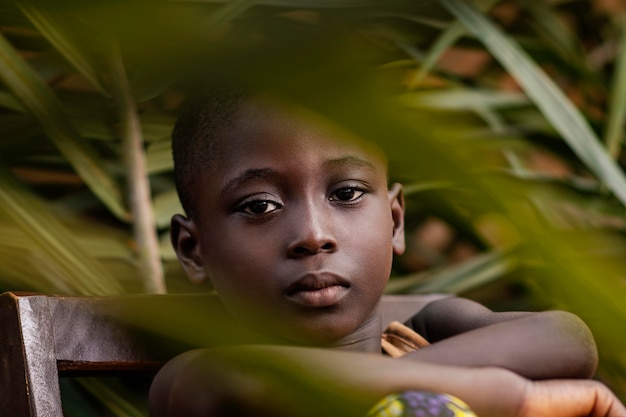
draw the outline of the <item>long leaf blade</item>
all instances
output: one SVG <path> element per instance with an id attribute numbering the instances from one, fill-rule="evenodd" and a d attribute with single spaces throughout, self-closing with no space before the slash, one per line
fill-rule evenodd
<path id="1" fill-rule="evenodd" d="M 102 93 L 106 95 L 106 91 L 91 60 L 86 56 L 76 42 L 77 37 L 71 35 L 68 25 L 58 13 L 52 13 L 43 9 L 41 6 L 34 3 L 29 0 L 17 0 L 16 4 L 28 19 L 47 40 L 89 81 Z"/>
<path id="2" fill-rule="evenodd" d="M 40 123 L 44 131 L 89 187 L 112 212 L 121 219 L 128 220 L 129 216 L 124 206 L 122 195 L 116 183 L 100 164 L 95 151 L 78 135 L 62 110 L 62 105 L 51 91 L 33 70 L 17 53 L 4 36 L 0 35 L 0 78 L 22 104 Z"/>
<path id="3" fill-rule="evenodd" d="M 0 167 L 0 205 L 6 216 L 12 219 L 14 223 L 20 227 L 25 234 L 35 242 L 37 248 L 53 260 L 55 269 L 60 272 L 59 276 L 65 277 L 65 281 L 53 283 L 60 290 L 81 294 L 111 294 L 120 293 L 121 289 L 117 284 L 115 279 L 107 273 L 105 269 L 77 243 L 73 236 L 49 211 L 42 202 L 22 188 L 19 183 L 5 170 Z"/>
<path id="4" fill-rule="evenodd" d="M 500 63 L 512 74 L 529 97 L 541 111 L 576 154 L 588 167 L 616 196 L 622 203 L 626 204 L 626 178 L 621 170 L 609 156 L 584 118 L 574 105 L 556 85 L 521 48 L 469 3 L 461 0 L 439 0 L 442 4 L 464 24 L 485 46 Z"/>

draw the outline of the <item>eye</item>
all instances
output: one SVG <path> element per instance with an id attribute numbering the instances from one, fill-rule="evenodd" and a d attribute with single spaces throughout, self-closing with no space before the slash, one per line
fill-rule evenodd
<path id="1" fill-rule="evenodd" d="M 353 202 L 357 200 L 364 195 L 365 191 L 362 189 L 355 187 L 344 187 L 335 191 L 330 195 L 329 200 L 333 201 L 348 202 Z"/>
<path id="2" fill-rule="evenodd" d="M 269 200 L 253 200 L 244 203 L 237 207 L 237 211 L 247 214 L 252 215 L 259 215 L 268 214 L 283 207 L 282 204 Z"/>

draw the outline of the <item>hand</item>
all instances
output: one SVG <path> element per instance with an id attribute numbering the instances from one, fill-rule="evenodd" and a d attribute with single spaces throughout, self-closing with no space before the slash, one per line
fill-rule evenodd
<path id="1" fill-rule="evenodd" d="M 596 381 L 588 380 L 548 380 L 544 381 L 529 381 L 518 417 L 626 417 L 626 408 L 606 386 Z"/>

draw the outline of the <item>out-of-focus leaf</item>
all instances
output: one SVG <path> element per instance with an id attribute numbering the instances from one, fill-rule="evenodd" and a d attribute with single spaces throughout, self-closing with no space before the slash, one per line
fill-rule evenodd
<path id="1" fill-rule="evenodd" d="M 233 0 L 231 1 L 222 3 L 222 6 L 213 13 L 210 16 L 205 26 L 211 31 L 215 31 L 221 29 L 224 25 L 256 4 L 258 0 Z"/>
<path id="2" fill-rule="evenodd" d="M 78 225 L 71 225 L 65 227 L 72 227 L 74 238 L 78 245 L 86 251 L 92 257 L 102 260 L 108 258 L 114 258 L 123 260 L 132 261 L 132 253 L 128 245 L 124 243 L 119 236 L 106 235 L 103 229 L 89 224 L 82 223 Z M 22 250 L 27 251 L 33 248 L 33 240 L 24 234 L 23 230 L 17 226 L 3 223 L 0 227 L 0 246 L 11 247 Z"/>
<path id="3" fill-rule="evenodd" d="M 149 143 L 157 141 L 161 142 L 165 139 L 169 140 L 173 128 L 176 120 L 173 116 L 159 113 L 147 113 L 141 115 L 142 132 L 144 136 L 144 140 Z"/>
<path id="4" fill-rule="evenodd" d="M 161 236 L 159 243 L 160 243 L 160 249 L 161 255 L 163 260 L 170 261 L 179 261 L 171 243 L 169 231 Z"/>
<path id="5" fill-rule="evenodd" d="M 431 71 L 435 66 L 440 57 L 466 33 L 465 27 L 459 23 L 455 23 L 448 26 L 445 30 L 431 46 L 424 58 L 418 72 L 413 76 L 409 82 L 409 86 L 415 86 L 421 83 L 427 73 Z M 479 10 L 484 11 L 488 10 L 500 0 L 483 0 L 476 2 L 476 6 Z"/>
<path id="6" fill-rule="evenodd" d="M 464 25 L 480 39 L 492 54 L 516 79 L 526 93 L 582 161 L 616 196 L 622 203 L 626 205 L 626 178 L 621 170 L 611 159 L 586 121 L 572 103 L 522 49 L 469 3 L 461 0 L 440 0 Z"/>
<path id="7" fill-rule="evenodd" d="M 0 78 L 19 100 L 22 104 L 40 123 L 43 129 L 59 150 L 72 165 L 90 188 L 115 215 L 124 220 L 129 220 L 129 215 L 124 206 L 122 195 L 115 182 L 101 165 L 96 153 L 85 140 L 80 138 L 62 110 L 62 106 L 52 92 L 17 53 L 4 37 L 0 35 Z"/>
<path id="8" fill-rule="evenodd" d="M 446 89 L 446 90 L 430 92 L 411 92 L 403 94 L 400 98 L 400 101 L 407 106 L 420 108 L 421 107 L 432 108 L 444 110 L 465 110 L 494 109 L 527 105 L 529 102 L 526 96 L 517 92 L 494 91 L 474 89 Z"/>
<path id="9" fill-rule="evenodd" d="M 156 222 L 159 227 L 166 227 L 170 222 L 172 215 L 184 212 L 179 201 L 177 193 L 175 189 L 171 190 L 157 195 L 154 199 L 154 208 L 156 215 Z"/>
<path id="10" fill-rule="evenodd" d="M 499 278 L 514 270 L 516 262 L 512 254 L 497 252 L 489 252 L 474 257 L 462 263 L 439 268 L 426 272 L 399 278 L 394 278 L 390 280 L 386 288 L 386 293 L 433 293 L 442 292 L 455 294 L 465 292 L 486 284 Z"/>
<path id="11" fill-rule="evenodd" d="M 0 169 L 0 207 L 7 217 L 12 219 L 35 244 L 38 250 L 45 254 L 53 262 L 56 269 L 62 271 L 65 282 L 51 283 L 64 290 L 68 289 L 79 294 L 111 294 L 120 293 L 121 289 L 116 283 L 115 278 L 109 275 L 99 262 L 87 253 L 76 241 L 74 237 L 48 210 L 42 202 L 22 188 L 4 169 Z"/>
<path id="12" fill-rule="evenodd" d="M 409 196 L 425 191 L 437 190 L 448 189 L 454 188 L 455 184 L 452 182 L 446 182 L 443 181 L 439 182 L 429 182 L 415 183 L 404 185 L 404 195 Z"/>
<path id="13" fill-rule="evenodd" d="M 622 17 L 621 22 L 621 41 L 616 62 L 610 97 L 609 112 L 604 139 L 610 155 L 615 159 L 619 156 L 623 143 L 624 133 L 626 118 L 626 17 Z"/>
<path id="14" fill-rule="evenodd" d="M 26 115 L 15 113 L 0 114 L 0 154 L 7 158 L 7 154 L 14 152 L 18 153 L 23 152 L 32 151 L 32 143 L 28 141 L 34 137 L 42 135 L 42 131 L 36 124 L 32 118 Z"/>
<path id="15" fill-rule="evenodd" d="M 63 400 L 63 411 L 65 417 L 97 416 L 99 413 L 98 407 L 87 400 L 84 394 L 76 382 L 76 381 L 66 378 L 60 378 L 59 382 L 61 393 Z"/>
<path id="16" fill-rule="evenodd" d="M 122 396 L 118 392 L 108 385 L 96 379 L 90 378 L 81 378 L 77 380 L 80 385 L 89 392 L 102 403 L 106 405 L 107 409 L 116 417 L 144 417 L 147 410 L 142 410 Z"/>
<path id="17" fill-rule="evenodd" d="M 523 4 L 531 13 L 530 23 L 536 27 L 538 32 L 544 35 L 543 38 L 552 45 L 555 51 L 566 61 L 571 63 L 581 70 L 586 71 L 583 51 L 577 39 L 571 29 L 555 12 L 555 8 L 544 1 L 531 1 Z"/>
<path id="18" fill-rule="evenodd" d="M 164 141 L 155 143 L 148 148 L 146 158 L 147 156 L 147 162 L 148 172 L 152 174 L 160 172 L 173 171 L 173 162 L 170 141 Z"/>
<path id="19" fill-rule="evenodd" d="M 106 90 L 100 80 L 99 74 L 91 59 L 88 58 L 83 49 L 76 42 L 87 34 L 83 31 L 80 38 L 71 27 L 68 22 L 66 17 L 57 10 L 53 11 L 47 10 L 40 4 L 31 0 L 14 0 L 18 6 L 31 22 L 48 41 L 88 80 L 103 94 L 107 94 Z M 99 36 L 91 36 L 91 50 L 98 49 L 95 43 Z"/>
<path id="20" fill-rule="evenodd" d="M 25 108 L 16 100 L 14 96 L 4 91 L 0 91 L 0 106 L 1 106 L 7 109 L 23 112 Z"/>
<path id="21" fill-rule="evenodd" d="M 287 7 L 312 8 L 334 8 L 357 7 L 380 6 L 379 2 L 375 0 L 248 0 L 245 2 L 261 5 Z M 230 0 L 197 0 L 206 3 L 228 3 Z"/>

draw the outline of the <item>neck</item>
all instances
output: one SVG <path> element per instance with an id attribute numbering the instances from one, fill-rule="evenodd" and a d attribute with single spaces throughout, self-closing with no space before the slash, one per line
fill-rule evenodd
<path id="1" fill-rule="evenodd" d="M 347 350 L 374 353 L 380 354 L 381 350 L 382 322 L 380 311 L 377 307 L 365 321 L 356 329 L 348 335 L 330 345 L 329 347 L 342 350 Z"/>

